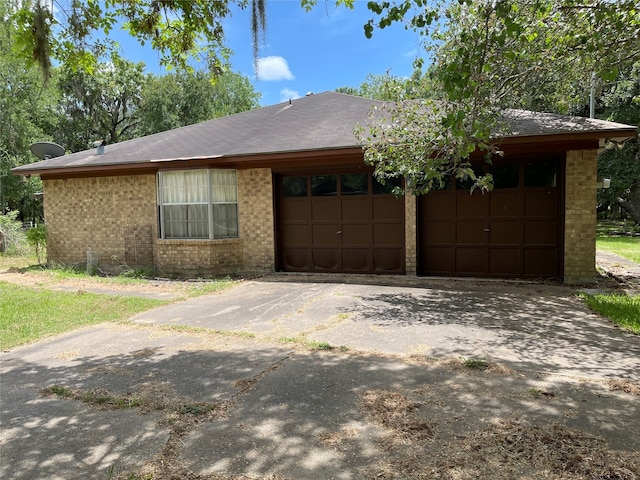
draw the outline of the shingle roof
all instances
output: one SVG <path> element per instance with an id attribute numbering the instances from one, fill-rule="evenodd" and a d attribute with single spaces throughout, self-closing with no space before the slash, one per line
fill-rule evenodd
<path id="1" fill-rule="evenodd" d="M 206 159 L 264 154 L 313 151 L 355 147 L 359 146 L 352 132 L 356 124 L 365 125 L 372 106 L 381 106 L 383 102 L 333 92 L 325 92 L 270 106 L 106 146 L 105 154 L 99 156 L 93 149 L 45 160 L 13 169 L 17 173 L 37 173 L 64 168 L 76 167 L 82 169 L 107 166 L 145 164 L 164 161 Z M 513 110 L 506 113 L 506 117 L 514 121 L 513 130 L 508 136 L 535 136 L 573 133 L 606 132 L 610 133 L 624 131 L 633 136 L 634 127 L 605 121 Z"/>

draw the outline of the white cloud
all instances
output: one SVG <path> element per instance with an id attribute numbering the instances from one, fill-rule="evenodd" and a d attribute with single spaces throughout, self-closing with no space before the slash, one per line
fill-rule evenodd
<path id="1" fill-rule="evenodd" d="M 285 88 L 280 91 L 280 101 L 283 102 L 287 102 L 285 101 L 301 98 L 300 94 L 296 91 L 286 88 Z"/>
<path id="2" fill-rule="evenodd" d="M 285 59 L 279 56 L 268 56 L 257 60 L 257 79 L 267 81 L 288 80 L 292 80 L 295 78 L 291 72 Z"/>

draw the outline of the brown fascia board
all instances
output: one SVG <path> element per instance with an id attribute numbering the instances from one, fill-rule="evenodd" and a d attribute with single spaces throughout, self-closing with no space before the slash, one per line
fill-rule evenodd
<path id="1" fill-rule="evenodd" d="M 76 167 L 61 167 L 49 169 L 38 168 L 30 169 L 25 165 L 13 174 L 25 176 L 37 175 L 44 179 L 153 174 L 161 170 L 196 168 L 221 167 L 241 169 L 254 168 L 270 168 L 276 171 L 291 171 L 317 167 L 363 166 L 362 147 L 356 146 L 318 150 L 268 153 L 247 155 L 208 157 L 193 159 L 178 158 L 174 159 L 121 164 L 87 165 Z M 622 141 L 632 138 L 637 134 L 636 129 L 632 127 L 628 129 L 607 130 L 590 132 L 505 137 L 497 140 L 498 146 L 508 154 L 558 152 L 572 150 L 588 150 L 602 148 L 601 141 L 612 138 Z M 483 152 L 475 152 L 474 157 L 483 155 Z"/>

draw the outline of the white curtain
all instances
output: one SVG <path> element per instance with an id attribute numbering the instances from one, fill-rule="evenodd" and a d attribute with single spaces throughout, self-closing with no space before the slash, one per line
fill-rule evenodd
<path id="1" fill-rule="evenodd" d="M 188 171 L 163 172 L 163 204 L 207 203 L 208 190 L 207 181 L 207 170 L 192 170 Z"/>
<path id="2" fill-rule="evenodd" d="M 211 202 L 211 208 L 213 219 L 213 238 L 234 238 L 238 236 L 237 191 L 237 176 L 235 170 L 185 170 L 187 171 L 161 172 L 163 223 L 164 238 L 209 238 L 209 202 Z M 210 190 L 212 200 L 208 199 Z"/>
<path id="3" fill-rule="evenodd" d="M 211 170 L 211 179 L 212 203 L 237 203 L 237 178 L 235 170 Z"/>

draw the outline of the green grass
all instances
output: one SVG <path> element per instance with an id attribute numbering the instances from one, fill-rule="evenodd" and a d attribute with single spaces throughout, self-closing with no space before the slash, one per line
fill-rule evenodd
<path id="1" fill-rule="evenodd" d="M 610 252 L 618 255 L 635 262 L 640 263 L 640 237 L 629 237 L 623 236 L 619 237 L 611 236 L 598 236 L 596 240 L 596 248 L 599 250 Z"/>
<path id="2" fill-rule="evenodd" d="M 640 295 L 612 294 L 599 294 L 595 295 L 581 294 L 588 307 L 606 317 L 623 328 L 636 334 L 640 334 Z"/>
<path id="3" fill-rule="evenodd" d="M 137 313 L 168 303 L 164 301 L 141 298 L 112 296 L 87 293 L 72 293 L 19 286 L 5 282 L 0 282 L 0 351 L 34 341 L 47 336 L 63 333 L 79 327 L 110 321 L 124 320 Z"/>

